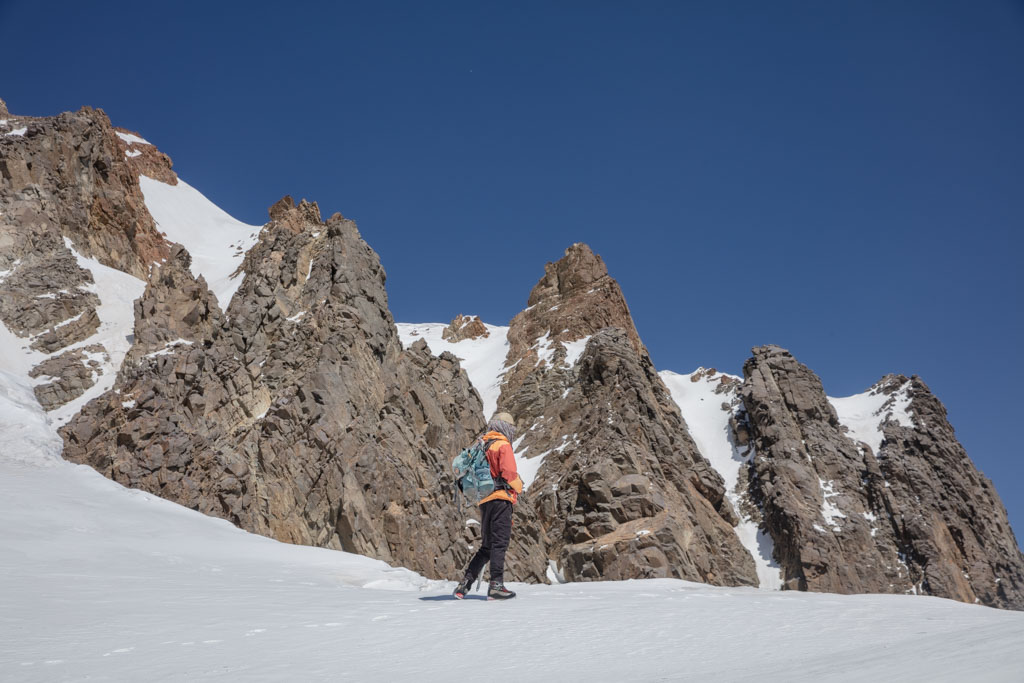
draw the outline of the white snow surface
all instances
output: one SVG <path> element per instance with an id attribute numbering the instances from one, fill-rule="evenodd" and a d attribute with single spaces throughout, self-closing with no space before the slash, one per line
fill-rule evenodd
<path id="1" fill-rule="evenodd" d="M 740 541 L 754 560 L 760 585 L 762 589 L 778 590 L 782 585 L 781 569 L 772 556 L 773 542 L 770 536 L 762 531 L 757 523 L 743 516 L 736 491 L 742 465 L 747 462 L 752 453 L 748 449 L 739 447 L 733 442 L 729 421 L 732 411 L 722 409 L 722 403 L 730 403 L 734 393 L 715 394 L 722 372 L 711 376 L 703 373 L 704 367 L 688 375 L 681 375 L 671 371 L 663 371 L 658 373 L 668 388 L 673 399 L 679 407 L 689 431 L 702 455 L 723 478 L 727 497 L 743 521 L 734 529 Z M 697 382 L 691 381 L 691 376 L 699 371 L 703 374 Z"/>
<path id="2" fill-rule="evenodd" d="M 64 238 L 65 244 L 76 258 L 80 267 L 91 272 L 95 283 L 87 288 L 95 293 L 101 300 L 96 312 L 101 322 L 97 332 L 89 338 L 59 350 L 57 354 L 97 344 L 103 345 L 106 356 L 89 354 L 89 357 L 100 362 L 100 367 L 93 373 L 97 381 L 78 398 L 48 413 L 49 420 L 56 426 L 61 426 L 70 420 L 86 403 L 112 388 L 124 357 L 131 345 L 131 340 L 134 329 L 134 300 L 142 296 L 146 285 L 142 280 L 118 270 L 105 266 L 95 259 L 85 257 L 76 251 L 73 244 L 68 238 Z M 21 358 L 34 365 L 46 358 L 46 354 L 30 350 L 28 346 L 30 339 L 20 340 L 4 328 L 3 333 L 9 336 L 9 341 L 17 345 Z M 12 367 L 0 360 L 0 370 Z"/>
<path id="3" fill-rule="evenodd" d="M 844 519 L 847 517 L 831 499 L 839 495 L 832 480 L 826 481 L 819 478 L 819 484 L 822 494 L 822 505 L 820 511 L 824 520 L 833 531 L 837 532 L 841 531 L 841 523 L 837 520 Z"/>
<path id="4" fill-rule="evenodd" d="M 452 343 L 442 339 L 442 333 L 448 325 L 441 323 L 424 323 L 418 324 L 396 323 L 400 339 L 406 348 L 420 339 L 424 339 L 433 355 L 439 355 L 445 351 L 449 351 L 458 358 L 470 381 L 481 397 L 485 419 L 490 419 L 496 411 L 509 345 L 507 339 L 509 327 L 486 324 L 489 336 Z"/>
<path id="5" fill-rule="evenodd" d="M 150 145 L 153 144 L 144 139 L 135 135 L 118 131 L 114 131 L 116 135 L 126 142 L 130 144 L 139 144 Z"/>
<path id="6" fill-rule="evenodd" d="M 565 363 L 567 367 L 574 367 L 576 363 L 584 351 L 591 336 L 591 334 L 578 340 L 563 343 L 567 353 Z"/>
<path id="7" fill-rule="evenodd" d="M 21 127 L 6 133 L 5 135 L 10 136 L 24 136 L 27 132 L 27 127 Z"/>
<path id="8" fill-rule="evenodd" d="M 850 596 L 721 588 L 670 579 L 552 585 L 510 584 L 520 595 L 508 603 L 486 602 L 477 592 L 461 603 L 449 598 L 455 583 L 428 580 L 407 570 L 348 553 L 277 543 L 139 491 L 128 490 L 89 469 L 58 460 L 59 441 L 40 419 L 14 425 L 32 414 L 31 396 L 0 375 L 0 559 L 4 608 L 0 612 L 0 678 L 13 681 L 144 680 L 191 681 L 469 680 L 480 676 L 480 661 L 458 646 L 468 635 L 500 631 L 506 657 L 488 658 L 489 674 L 528 681 L 713 680 L 861 681 L 866 680 L 1017 681 L 1024 666 L 1024 615 L 928 597 L 879 595 Z"/>
<path id="9" fill-rule="evenodd" d="M 168 240 L 184 245 L 192 257 L 191 270 L 194 276 L 204 276 L 207 284 L 218 300 L 220 307 L 225 311 L 243 279 L 242 274 L 232 277 L 243 261 L 245 253 L 256 243 L 261 227 L 244 224 L 227 214 L 198 191 L 179 178 L 177 185 L 171 185 L 140 175 L 139 180 L 147 208 L 156 222 L 158 229 L 166 234 Z"/>
<path id="10" fill-rule="evenodd" d="M 911 400 L 908 393 L 910 382 L 908 381 L 890 395 L 885 394 L 876 386 L 866 392 L 843 398 L 827 397 L 836 411 L 840 424 L 848 428 L 847 436 L 856 442 L 862 442 L 870 446 L 874 455 L 878 456 L 884 436 L 882 430 L 882 424 L 890 419 L 905 427 L 915 427 L 909 408 Z"/>

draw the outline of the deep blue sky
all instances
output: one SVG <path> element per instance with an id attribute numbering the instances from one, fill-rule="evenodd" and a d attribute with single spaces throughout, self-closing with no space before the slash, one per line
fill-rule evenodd
<path id="1" fill-rule="evenodd" d="M 268 206 L 285 194 L 317 200 L 325 216 L 337 210 L 354 219 L 387 268 L 391 309 L 400 322 L 446 321 L 461 311 L 503 324 L 521 309 L 544 267 L 574 241 L 585 241 L 602 255 L 623 289 L 657 367 L 684 372 L 703 364 L 738 374 L 753 345 L 784 345 L 821 376 L 830 395 L 860 393 L 888 372 L 921 375 L 946 405 L 958 435 L 981 470 L 994 480 L 1019 534 L 1024 530 L 1024 456 L 1021 445 L 1024 340 L 1024 3 L 990 0 L 971 2 L 793 2 L 234 3 L 47 2 L 0 0 L 0 39 L 6 58 L 0 93 L 15 114 L 50 115 L 87 104 L 105 109 L 115 123 L 140 132 L 172 157 L 181 176 L 239 219 L 262 224 Z M 467 268 L 481 266 L 487 276 L 467 285 Z"/>

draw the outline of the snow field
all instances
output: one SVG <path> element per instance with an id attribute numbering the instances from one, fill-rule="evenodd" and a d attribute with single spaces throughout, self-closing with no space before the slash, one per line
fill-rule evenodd
<path id="1" fill-rule="evenodd" d="M 470 381 L 481 397 L 485 419 L 490 419 L 496 411 L 509 345 L 507 339 L 508 327 L 485 324 L 489 333 L 487 337 L 464 340 L 455 344 L 442 339 L 442 334 L 448 325 L 441 323 L 425 323 L 421 324 L 397 323 L 398 334 L 404 346 L 408 347 L 420 339 L 425 340 L 432 354 L 436 356 L 447 350 L 460 359 L 461 366 L 466 371 Z"/>
<path id="2" fill-rule="evenodd" d="M 245 254 L 257 241 L 262 226 L 251 226 L 238 221 L 211 202 L 197 190 L 179 178 L 177 185 L 171 185 L 140 175 L 139 180 L 147 209 L 156 221 L 157 229 L 165 233 L 168 241 L 184 245 L 192 257 L 191 272 L 195 277 L 204 276 L 207 284 L 216 297 L 222 310 L 226 311 L 243 278 L 241 274 L 232 277 L 242 263 Z"/>
<path id="3" fill-rule="evenodd" d="M 100 361 L 97 382 L 78 398 L 50 412 L 49 419 L 56 428 L 65 424 L 88 402 L 109 390 L 113 385 L 125 355 L 130 348 L 134 327 L 134 301 L 144 293 L 146 285 L 142 280 L 102 264 L 97 260 L 85 257 L 78 253 L 69 239 L 65 238 L 65 243 L 76 258 L 80 267 L 92 273 L 94 284 L 89 287 L 101 300 L 97 309 L 100 325 L 96 333 L 87 339 L 59 350 L 57 354 L 99 343 L 103 346 L 106 352 L 105 356 L 89 354 L 89 358 Z M 45 356 L 40 353 L 37 362 Z"/>
<path id="4" fill-rule="evenodd" d="M 902 426 L 914 428 L 914 423 L 909 408 L 911 400 L 908 393 L 909 380 L 890 396 L 883 393 L 875 387 L 866 392 L 843 398 L 828 397 L 841 424 L 848 428 L 847 436 L 855 442 L 862 442 L 870 446 L 874 455 L 878 457 L 884 436 L 882 430 L 882 424 L 888 420 L 893 420 Z"/>
<path id="5" fill-rule="evenodd" d="M 449 599 L 454 582 L 433 581 L 361 556 L 273 542 L 144 493 L 123 488 L 89 469 L 60 462 L 46 468 L 3 460 L 0 464 L 0 545 L 5 609 L 0 612 L 0 679 L 24 681 L 103 680 L 463 680 L 480 675 L 480 658 L 467 655 L 467 638 L 500 630 L 506 657 L 487 658 L 488 672 L 527 681 L 700 680 L 759 681 L 933 680 L 1016 681 L 1024 667 L 1024 615 L 937 599 L 908 596 L 847 596 L 718 588 L 670 579 L 542 586 L 514 585 L 520 596 L 508 603 L 486 602 L 479 593 L 461 602 Z"/>

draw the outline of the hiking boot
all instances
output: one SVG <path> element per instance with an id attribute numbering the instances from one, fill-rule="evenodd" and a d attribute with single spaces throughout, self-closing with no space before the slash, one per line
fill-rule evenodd
<path id="1" fill-rule="evenodd" d="M 515 597 L 516 593 L 504 587 L 503 582 L 497 581 L 490 581 L 488 591 L 488 599 L 501 600 L 510 599 Z"/>
<path id="2" fill-rule="evenodd" d="M 453 596 L 457 599 L 463 599 L 470 591 L 474 578 L 467 576 L 458 584 L 453 593 Z"/>

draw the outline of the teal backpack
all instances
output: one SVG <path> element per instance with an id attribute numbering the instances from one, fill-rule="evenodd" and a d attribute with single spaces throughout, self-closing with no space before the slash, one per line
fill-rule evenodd
<path id="1" fill-rule="evenodd" d="M 458 489 L 472 504 L 476 504 L 492 493 L 497 487 L 491 472 L 486 452 L 497 439 L 485 441 L 478 439 L 473 445 L 461 451 L 452 464 Z"/>

